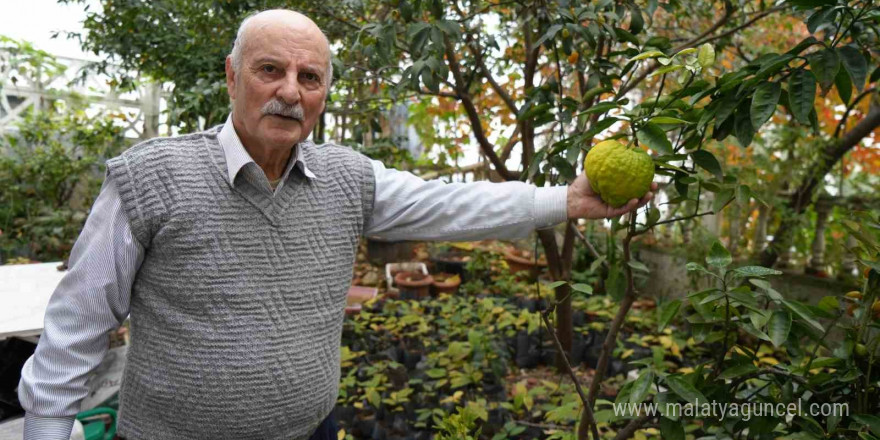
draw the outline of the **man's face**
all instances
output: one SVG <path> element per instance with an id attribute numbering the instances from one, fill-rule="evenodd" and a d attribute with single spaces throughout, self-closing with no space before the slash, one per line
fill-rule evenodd
<path id="1" fill-rule="evenodd" d="M 231 60 L 227 57 L 226 68 L 228 90 L 233 103 L 233 117 L 238 134 L 246 147 L 262 149 L 288 149 L 309 136 L 324 108 L 329 51 L 326 42 L 318 29 L 309 22 L 277 21 L 253 23 L 247 31 L 246 43 L 242 51 L 242 61 L 240 71 L 235 73 Z M 265 106 L 274 99 L 292 106 L 302 106 L 302 119 L 291 118 L 264 112 Z"/>

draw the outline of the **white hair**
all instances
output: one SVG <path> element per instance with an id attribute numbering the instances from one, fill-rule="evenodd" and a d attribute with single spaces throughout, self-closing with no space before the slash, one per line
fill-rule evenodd
<path id="1" fill-rule="evenodd" d="M 246 15 L 238 28 L 236 37 L 234 41 L 232 50 L 230 55 L 233 67 L 236 76 L 240 75 L 243 59 L 242 49 L 246 44 L 246 31 L 250 23 L 251 19 L 260 14 L 266 12 L 275 12 L 279 11 L 292 12 L 298 12 L 286 9 L 273 9 L 275 10 L 255 11 Z M 330 54 L 330 43 L 328 38 L 322 31 L 321 35 L 323 36 L 328 48 L 328 61 L 326 70 L 325 87 L 325 91 L 328 95 L 333 78 L 333 72 L 332 57 Z"/>

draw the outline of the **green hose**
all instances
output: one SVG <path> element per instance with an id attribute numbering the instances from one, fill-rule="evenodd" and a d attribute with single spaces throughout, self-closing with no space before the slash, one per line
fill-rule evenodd
<path id="1" fill-rule="evenodd" d="M 104 436 L 104 440 L 111 440 L 115 437 L 116 429 L 117 411 L 111 408 L 105 407 L 97 407 L 92 409 L 78 413 L 75 419 L 82 421 L 85 419 L 99 415 L 109 415 L 112 421 L 110 427 Z"/>

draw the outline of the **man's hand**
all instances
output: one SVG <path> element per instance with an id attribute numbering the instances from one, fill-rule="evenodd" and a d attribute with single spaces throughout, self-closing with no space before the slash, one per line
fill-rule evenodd
<path id="1" fill-rule="evenodd" d="M 590 219 L 613 218 L 627 213 L 647 204 L 654 196 L 653 192 L 657 190 L 657 183 L 652 183 L 651 190 L 639 199 L 632 199 L 625 205 L 619 208 L 614 208 L 605 203 L 593 189 L 592 189 L 585 173 L 578 176 L 568 189 L 567 200 L 567 214 L 569 219 L 584 218 Z"/>

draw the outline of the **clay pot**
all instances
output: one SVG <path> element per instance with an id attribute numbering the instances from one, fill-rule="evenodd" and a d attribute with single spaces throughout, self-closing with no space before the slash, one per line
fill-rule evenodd
<path id="1" fill-rule="evenodd" d="M 436 296 L 442 293 L 455 294 L 457 291 L 461 283 L 461 278 L 458 274 L 440 273 L 433 276 L 433 295 Z"/>
<path id="2" fill-rule="evenodd" d="M 511 273 L 515 274 L 524 271 L 528 273 L 528 277 L 532 280 L 536 279 L 541 271 L 548 266 L 545 259 L 539 259 L 536 263 L 535 257 L 531 255 L 531 252 L 513 249 L 509 249 L 504 252 L 504 257 L 510 269 Z"/>
<path id="3" fill-rule="evenodd" d="M 425 275 L 420 272 L 403 271 L 396 274 L 394 278 L 394 282 L 400 292 L 400 297 L 404 299 L 420 299 L 429 297 L 430 293 L 430 289 L 434 279 L 429 275 Z"/>

